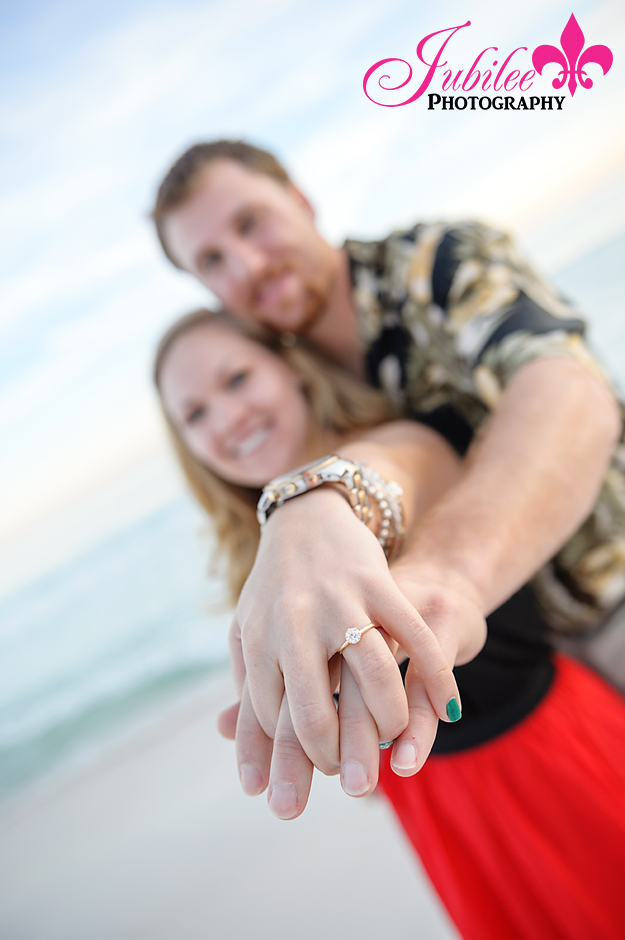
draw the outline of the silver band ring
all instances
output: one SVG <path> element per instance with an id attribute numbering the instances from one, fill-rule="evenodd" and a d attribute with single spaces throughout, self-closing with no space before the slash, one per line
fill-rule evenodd
<path id="1" fill-rule="evenodd" d="M 371 622 L 361 629 L 351 627 L 345 632 L 345 641 L 337 652 L 342 654 L 347 647 L 359 643 L 363 635 L 372 629 L 376 629 L 378 625 Z"/>

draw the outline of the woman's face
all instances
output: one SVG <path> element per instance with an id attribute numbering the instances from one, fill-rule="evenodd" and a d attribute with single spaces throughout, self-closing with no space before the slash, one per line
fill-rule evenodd
<path id="1" fill-rule="evenodd" d="M 299 377 L 287 363 L 260 343 L 247 338 L 220 322 L 194 326 L 176 339 L 166 355 L 160 371 L 160 390 L 164 406 L 188 449 L 202 463 L 222 478 L 238 485 L 260 487 L 276 476 L 295 468 L 306 460 L 312 417 Z"/>

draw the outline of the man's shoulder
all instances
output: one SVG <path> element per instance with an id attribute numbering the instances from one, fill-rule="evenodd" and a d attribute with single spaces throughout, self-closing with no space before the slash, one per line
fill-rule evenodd
<path id="1" fill-rule="evenodd" d="M 417 222 L 412 226 L 393 229 L 387 234 L 375 239 L 363 239 L 348 237 L 344 244 L 349 251 L 361 251 L 367 255 L 376 250 L 380 246 L 395 242 L 411 244 L 417 244 L 424 239 L 428 241 L 438 233 L 443 237 L 447 234 L 454 233 L 458 239 L 463 241 L 473 239 L 481 242 L 509 238 L 508 234 L 503 230 L 484 221 L 475 219 L 459 219 L 457 220 L 434 220 Z"/>
<path id="2" fill-rule="evenodd" d="M 382 275 L 403 259 L 420 256 L 422 273 L 426 274 L 426 267 L 431 272 L 436 264 L 443 274 L 451 267 L 455 268 L 461 260 L 471 257 L 481 257 L 493 260 L 503 260 L 510 255 L 511 241 L 507 233 L 479 220 L 449 220 L 443 221 L 416 222 L 413 226 L 394 230 L 383 237 L 369 240 L 349 238 L 343 243 L 352 268 L 363 267 Z"/>

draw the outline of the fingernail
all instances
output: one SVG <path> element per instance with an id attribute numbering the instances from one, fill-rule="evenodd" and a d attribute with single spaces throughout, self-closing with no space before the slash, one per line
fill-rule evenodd
<path id="1" fill-rule="evenodd" d="M 370 787 L 370 779 L 363 766 L 359 763 L 355 761 L 347 761 L 341 768 L 341 783 L 342 787 L 347 794 L 353 797 L 357 797 L 366 793 Z"/>
<path id="2" fill-rule="evenodd" d="M 272 789 L 269 800 L 269 807 L 273 814 L 282 819 L 290 819 L 297 813 L 298 805 L 297 793 L 293 784 L 281 784 Z"/>
<path id="3" fill-rule="evenodd" d="M 461 718 L 462 714 L 459 703 L 455 697 L 452 697 L 448 702 L 446 706 L 446 712 L 447 716 L 451 722 L 456 722 Z"/>
<path id="4" fill-rule="evenodd" d="M 262 776 L 259 770 L 251 764 L 242 764 L 239 769 L 240 779 L 243 790 L 247 795 L 254 796 L 262 792 L 263 786 Z"/>
<path id="5" fill-rule="evenodd" d="M 410 742 L 401 742 L 396 748 L 391 760 L 392 766 L 397 769 L 406 771 L 411 770 L 416 766 L 417 760 L 416 747 Z"/>

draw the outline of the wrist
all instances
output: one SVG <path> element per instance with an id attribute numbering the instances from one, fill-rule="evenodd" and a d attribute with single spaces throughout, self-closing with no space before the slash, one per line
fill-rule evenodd
<path id="1" fill-rule="evenodd" d="M 338 486 L 329 483 L 300 495 L 295 499 L 285 502 L 278 511 L 272 513 L 262 527 L 261 532 L 261 541 L 268 535 L 285 527 L 289 528 L 302 525 L 309 528 L 312 521 L 320 520 L 324 524 L 334 519 L 340 519 L 342 525 L 348 520 L 353 519 L 355 523 L 360 523 L 353 511 L 346 495 Z"/>
<path id="2" fill-rule="evenodd" d="M 404 554 L 400 560 L 391 566 L 391 572 L 395 581 L 400 587 L 402 583 L 418 584 L 423 589 L 430 588 L 437 592 L 441 590 L 461 596 L 473 603 L 480 611 L 485 612 L 487 607 L 487 600 L 478 583 L 465 571 L 448 564 L 438 564 L 430 559 L 411 558 L 410 552 Z"/>
<path id="3" fill-rule="evenodd" d="M 387 481 L 374 469 L 364 463 L 335 454 L 331 454 L 270 481 L 263 489 L 257 505 L 257 517 L 262 530 L 270 518 L 286 504 L 298 500 L 314 491 L 331 486 L 345 498 L 356 518 L 374 533 L 388 560 L 401 550 L 405 532 L 402 507 L 403 490 L 396 482 Z"/>

